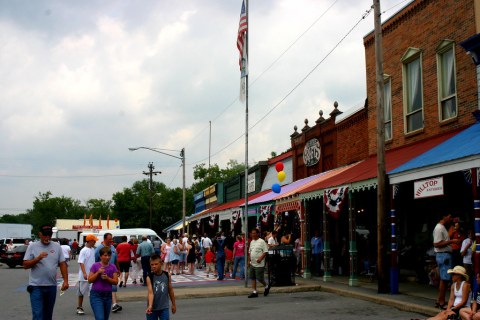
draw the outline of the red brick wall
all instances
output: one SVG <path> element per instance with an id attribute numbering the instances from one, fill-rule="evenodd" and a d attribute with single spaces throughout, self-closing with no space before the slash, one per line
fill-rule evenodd
<path id="1" fill-rule="evenodd" d="M 364 159 L 368 156 L 367 108 L 363 108 L 336 125 L 334 118 L 330 118 L 323 122 L 316 124 L 308 129 L 303 131 L 298 131 L 299 135 L 291 139 L 292 148 L 293 170 L 293 179 L 296 180 L 300 179 L 358 161 Z M 314 138 L 318 139 L 321 146 L 321 159 L 317 165 L 306 167 L 303 161 L 303 151 L 306 142 Z"/>
<path id="2" fill-rule="evenodd" d="M 471 124 L 475 121 L 471 113 L 477 109 L 477 87 L 475 67 L 471 59 L 458 43 L 476 34 L 475 27 L 474 0 L 417 0 L 398 13 L 383 24 L 384 73 L 391 76 L 392 92 L 392 110 L 393 140 L 386 143 L 386 150 L 421 140 Z M 422 60 L 424 115 L 424 129 L 416 135 L 405 135 L 404 125 L 402 75 L 402 65 L 401 58 L 409 48 L 417 48 L 422 50 Z M 455 49 L 458 116 L 454 119 L 440 124 L 439 115 L 436 50 L 441 41 L 446 39 L 456 42 Z M 366 62 L 367 91 L 369 115 L 368 126 L 369 154 L 376 154 L 376 97 L 374 36 L 373 32 L 364 38 Z"/>
<path id="3" fill-rule="evenodd" d="M 354 115 L 345 122 L 340 122 L 337 126 L 337 166 L 343 166 L 358 161 L 362 160 L 368 157 L 368 136 L 367 109 L 365 108 Z"/>

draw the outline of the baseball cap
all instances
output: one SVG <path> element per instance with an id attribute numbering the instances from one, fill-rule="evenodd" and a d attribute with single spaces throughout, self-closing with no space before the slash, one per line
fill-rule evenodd
<path id="1" fill-rule="evenodd" d="M 86 237 L 86 242 L 91 241 L 98 241 L 98 238 L 93 234 L 88 234 Z"/>
<path id="2" fill-rule="evenodd" d="M 44 225 L 42 226 L 41 226 L 39 231 L 43 234 L 41 235 L 48 236 L 52 236 L 53 232 L 52 231 L 52 227 L 49 225 Z"/>

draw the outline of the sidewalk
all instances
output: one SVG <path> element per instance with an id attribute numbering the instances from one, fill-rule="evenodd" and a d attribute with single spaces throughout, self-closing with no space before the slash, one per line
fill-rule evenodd
<path id="1" fill-rule="evenodd" d="M 401 282 L 399 286 L 400 294 L 377 294 L 377 282 L 371 282 L 366 279 L 359 279 L 358 286 L 352 287 L 348 285 L 348 277 L 338 277 L 334 276 L 329 282 L 324 282 L 322 278 L 315 277 L 311 279 L 295 278 L 296 286 L 272 287 L 270 294 L 281 293 L 289 293 L 311 291 L 322 291 L 364 300 L 393 307 L 402 310 L 419 313 L 428 316 L 436 315 L 440 310 L 433 307 L 437 294 L 437 289 L 425 284 L 418 284 L 414 282 Z M 187 286 L 174 286 L 176 299 L 181 299 L 215 297 L 230 296 L 246 296 L 251 292 L 251 288 L 245 288 L 244 281 L 224 281 L 200 285 L 191 284 Z M 147 292 L 144 286 L 139 288 L 123 289 L 118 291 L 117 296 L 119 301 L 135 301 L 146 299 Z M 264 292 L 261 284 L 259 288 L 260 293 Z"/>

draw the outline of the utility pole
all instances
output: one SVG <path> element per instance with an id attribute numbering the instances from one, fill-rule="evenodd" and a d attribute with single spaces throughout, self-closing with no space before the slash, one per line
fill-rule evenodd
<path id="1" fill-rule="evenodd" d="M 182 199 L 182 221 L 183 219 L 182 232 L 185 233 L 186 231 L 186 189 L 185 182 L 186 184 L 185 177 L 185 148 L 182 148 L 181 151 L 180 155 L 182 163 L 183 171 L 183 185 L 182 190 L 183 188 Z"/>
<path id="2" fill-rule="evenodd" d="M 153 196 L 153 175 L 161 174 L 161 172 L 159 171 L 152 171 L 155 169 L 154 164 L 150 162 L 148 166 L 149 171 L 147 172 L 143 171 L 143 174 L 149 176 L 149 193 L 150 197 L 149 210 L 149 224 L 150 230 L 152 227 L 152 216 Z"/>
<path id="3" fill-rule="evenodd" d="M 383 46 L 381 20 L 380 0 L 373 0 L 374 12 L 375 38 L 376 77 L 376 122 L 377 144 L 377 265 L 378 287 L 378 293 L 388 293 L 388 288 L 383 261 L 385 256 L 384 235 L 386 204 L 386 182 L 385 159 L 384 108 L 384 82 L 383 59 Z"/>

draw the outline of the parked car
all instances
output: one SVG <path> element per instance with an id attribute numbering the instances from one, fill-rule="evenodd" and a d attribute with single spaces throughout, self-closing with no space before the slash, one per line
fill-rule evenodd
<path id="1" fill-rule="evenodd" d="M 6 252 L 2 252 L 0 255 L 0 262 L 3 263 L 7 264 L 10 268 L 14 268 L 18 265 L 23 265 L 23 261 L 26 251 L 28 247 L 27 245 L 21 245 L 16 247 L 11 251 Z"/>

